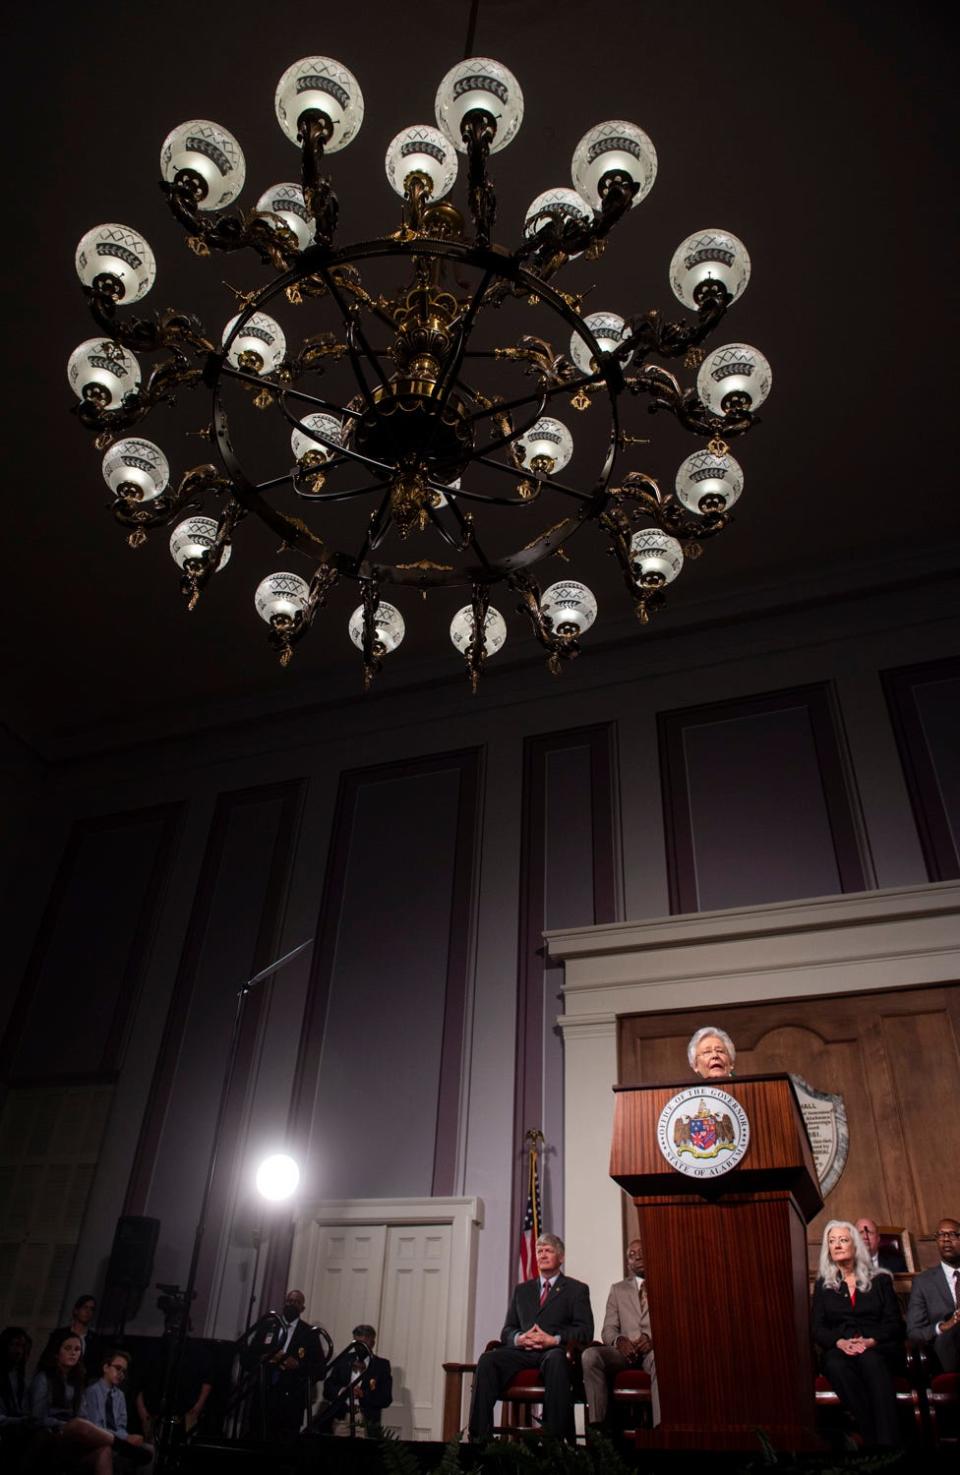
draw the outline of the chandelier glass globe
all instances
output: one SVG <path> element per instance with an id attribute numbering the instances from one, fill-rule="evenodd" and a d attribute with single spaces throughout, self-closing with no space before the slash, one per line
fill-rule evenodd
<path id="1" fill-rule="evenodd" d="M 275 96 L 275 113 L 284 133 L 293 144 L 302 141 L 301 120 L 312 113 L 323 114 L 331 133 L 325 142 L 325 152 L 332 153 L 341 150 L 355 138 L 363 121 L 364 111 L 363 95 L 354 74 L 339 62 L 324 56 L 311 56 L 299 60 L 285 70 L 277 86 Z"/>
<path id="2" fill-rule="evenodd" d="M 242 190 L 245 180 L 245 159 L 239 143 L 227 129 L 207 120 L 194 120 L 180 125 L 168 134 L 161 149 L 160 165 L 162 178 L 168 185 L 187 185 L 201 211 L 220 210 L 234 202 Z"/>
<path id="3" fill-rule="evenodd" d="M 472 57 L 458 64 L 446 74 L 437 90 L 435 108 L 438 127 L 459 152 L 468 152 L 461 130 L 464 119 L 472 112 L 481 112 L 490 116 L 496 128 L 489 150 L 494 154 L 508 145 L 516 135 L 523 118 L 523 95 L 516 77 L 501 63 L 485 57 Z"/>
<path id="4" fill-rule="evenodd" d="M 76 248 L 75 263 L 80 281 L 87 287 L 96 287 L 106 296 L 118 302 L 131 303 L 141 300 L 150 290 L 156 280 L 156 261 L 153 251 L 142 235 L 126 226 L 118 224 L 103 224 L 85 233 Z"/>
<path id="5" fill-rule="evenodd" d="M 657 155 L 654 145 L 644 130 L 631 123 L 622 121 L 609 121 L 597 125 L 585 134 L 575 149 L 572 162 L 572 178 L 575 189 L 596 209 L 600 204 L 606 179 L 612 174 L 624 175 L 636 187 L 631 206 L 636 207 L 651 190 L 657 174 Z"/>
<path id="6" fill-rule="evenodd" d="M 145 439 L 130 437 L 119 441 L 106 452 L 102 465 L 103 476 L 107 485 L 116 495 L 138 501 L 151 501 L 160 496 L 168 487 L 170 472 L 168 460 L 158 446 Z"/>
<path id="7" fill-rule="evenodd" d="M 312 242 L 313 231 L 302 188 L 293 182 L 283 182 L 272 186 L 259 197 L 256 207 L 258 212 L 275 216 L 295 235 L 299 248 L 304 251 Z"/>

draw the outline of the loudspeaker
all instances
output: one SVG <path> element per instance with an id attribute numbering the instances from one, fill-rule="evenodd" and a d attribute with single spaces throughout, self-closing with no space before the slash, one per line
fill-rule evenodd
<path id="1" fill-rule="evenodd" d="M 106 1286 L 141 1291 L 150 1284 L 154 1258 L 160 1226 L 159 1219 L 142 1216 L 123 1216 L 118 1219 L 106 1278 Z"/>

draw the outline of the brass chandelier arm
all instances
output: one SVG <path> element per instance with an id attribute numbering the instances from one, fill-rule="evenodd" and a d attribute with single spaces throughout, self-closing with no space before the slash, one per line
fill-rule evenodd
<path id="1" fill-rule="evenodd" d="M 638 186 L 624 175 L 612 175 L 603 182 L 600 211 L 595 211 L 591 221 L 568 216 L 562 219 L 547 217 L 544 224 L 518 247 L 514 255 L 518 264 L 527 263 L 531 272 L 546 281 L 573 257 L 598 248 L 608 234 L 629 209 Z"/>
<path id="2" fill-rule="evenodd" d="M 188 611 L 193 611 L 203 590 L 213 575 L 220 567 L 231 543 L 234 530 L 247 514 L 247 509 L 234 497 L 230 497 L 221 510 L 213 542 L 201 560 L 188 559 L 184 565 L 180 585 L 181 591 L 187 601 Z"/>
<path id="3" fill-rule="evenodd" d="M 330 276 L 340 289 L 354 298 L 356 302 L 363 306 L 386 327 L 395 332 L 396 325 L 392 310 L 392 304 L 385 298 L 373 298 L 363 285 L 359 271 L 348 263 L 331 268 Z"/>
<path id="4" fill-rule="evenodd" d="M 482 247 L 489 247 L 496 216 L 496 198 L 492 183 L 487 174 L 487 164 L 491 144 L 496 132 L 496 122 L 492 115 L 479 108 L 474 108 L 463 115 L 460 127 L 461 136 L 466 146 L 468 165 L 468 196 L 470 212 L 474 223 L 477 244 Z"/>
<path id="5" fill-rule="evenodd" d="M 636 522 L 636 515 L 631 519 L 630 513 L 651 518 L 658 526 L 684 542 L 708 538 L 722 531 L 731 519 L 725 511 L 703 513 L 696 517 L 687 511 L 672 493 L 664 493 L 654 479 L 641 472 L 630 471 L 619 486 L 610 488 L 611 503 L 609 513 L 624 529 L 632 529 Z"/>
<path id="6" fill-rule="evenodd" d="M 484 273 L 480 283 L 475 291 L 467 309 L 457 325 L 459 335 L 452 357 L 442 370 L 437 393 L 431 402 L 431 411 L 434 422 L 423 450 L 424 456 L 429 456 L 459 374 L 463 359 L 463 355 L 473 324 L 482 302 L 483 295 L 489 283 L 492 273 L 489 267 Z"/>
<path id="7" fill-rule="evenodd" d="M 559 675 L 564 661 L 570 661 L 580 653 L 579 641 L 574 637 L 562 637 L 555 633 L 551 619 L 541 610 L 541 592 L 538 584 L 528 573 L 520 571 L 510 575 L 507 582 L 512 591 L 520 597 L 516 608 L 528 618 L 536 638 L 549 654 L 547 665 L 552 675 Z"/>
<path id="8" fill-rule="evenodd" d="M 111 297 L 92 288 L 85 288 L 88 305 L 96 323 L 106 335 L 136 353 L 151 352 L 166 348 L 188 349 L 201 356 L 215 351 L 213 343 L 205 336 L 202 324 L 195 316 L 169 308 L 157 312 L 150 318 L 138 318 L 118 315 L 117 304 Z"/>
<path id="9" fill-rule="evenodd" d="M 650 353 L 656 353 L 663 357 L 681 357 L 700 345 L 719 324 L 724 317 L 731 298 L 720 282 L 712 281 L 701 285 L 701 300 L 696 321 L 692 323 L 664 321 L 657 310 L 652 310 L 639 319 L 630 320 L 631 331 L 616 350 L 615 357 L 623 360 L 630 354 L 640 361 Z"/>
<path id="10" fill-rule="evenodd" d="M 651 398 L 650 411 L 666 409 L 688 430 L 707 439 L 716 437 L 727 439 L 744 434 L 759 422 L 757 416 L 748 410 L 717 415 L 708 410 L 692 389 L 682 390 L 676 378 L 658 365 L 648 364 L 637 373 L 625 376 L 626 386 L 632 395 L 646 394 Z"/>
<path id="11" fill-rule="evenodd" d="M 542 385 L 539 390 L 512 400 L 493 403 L 483 407 L 468 417 L 469 423 L 474 424 L 486 418 L 493 418 L 532 405 L 537 407 L 534 421 L 542 413 L 547 401 L 555 395 L 566 391 L 570 387 L 565 385 L 549 387 Z M 584 382 L 594 382 L 596 375 L 591 378 L 586 378 Z M 501 444 L 515 436 L 505 437 Z"/>
<path id="12" fill-rule="evenodd" d="M 304 609 L 297 616 L 276 616 L 271 620 L 270 643 L 273 649 L 279 653 L 281 665 L 288 666 L 293 654 L 293 648 L 312 626 L 317 611 L 325 606 L 328 593 L 339 582 L 340 575 L 336 567 L 329 563 L 322 563 L 317 568 L 310 582 L 309 591 Z"/>
<path id="13" fill-rule="evenodd" d="M 290 399 L 355 420 L 363 418 L 360 412 L 292 386 L 277 385 L 282 400 Z M 223 373 L 225 377 L 238 378 L 252 384 L 260 384 L 264 382 L 258 376 L 224 366 Z M 299 425 L 299 421 L 286 414 L 290 423 Z"/>
<path id="14" fill-rule="evenodd" d="M 356 558 L 358 566 L 362 564 L 370 552 L 375 550 L 379 545 L 389 529 L 391 504 L 390 488 L 387 484 L 384 495 L 375 512 L 371 515 L 363 543 Z"/>
<path id="15" fill-rule="evenodd" d="M 652 614 L 656 613 L 666 602 L 662 587 L 645 587 L 637 582 L 631 563 L 629 542 L 631 531 L 630 520 L 617 514 L 619 509 L 615 508 L 599 517 L 600 526 L 607 532 L 613 553 L 617 560 L 626 589 L 633 602 L 636 615 L 642 624 L 647 624 Z"/>
<path id="16" fill-rule="evenodd" d="M 302 183 L 305 205 L 314 222 L 316 243 L 326 245 L 332 244 L 338 219 L 339 205 L 329 177 L 321 172 L 325 144 L 332 137 L 333 127 L 330 117 L 318 109 L 311 109 L 304 112 L 298 121 L 299 135 L 302 147 L 301 162 Z"/>
<path id="17" fill-rule="evenodd" d="M 596 499 L 595 494 L 584 492 L 560 482 L 549 476 L 533 478 L 539 487 L 556 491 L 584 504 L 593 505 Z M 531 480 L 531 473 L 522 467 L 512 467 L 481 454 L 474 458 L 476 462 L 512 477 L 516 481 Z M 484 494 L 466 492 L 462 487 L 458 495 L 467 499 L 481 501 L 487 500 Z"/>
<path id="18" fill-rule="evenodd" d="M 205 369 L 191 365 L 185 354 L 177 348 L 173 348 L 173 357 L 154 366 L 145 382 L 138 390 L 127 395 L 116 409 L 104 408 L 93 399 L 85 399 L 73 408 L 81 424 L 87 429 L 96 433 L 95 445 L 102 450 L 106 449 L 118 435 L 142 421 L 159 402 L 173 402 L 175 390 L 200 384 L 205 375 Z"/>
<path id="19" fill-rule="evenodd" d="M 471 593 L 471 600 L 473 627 L 473 633 L 464 653 L 469 673 L 472 694 L 476 695 L 480 676 L 486 659 L 486 628 L 490 597 L 489 585 L 481 583 L 474 583 Z"/>
<path id="20" fill-rule="evenodd" d="M 385 371 L 376 353 L 372 348 L 363 330 L 359 312 L 359 303 L 349 306 L 341 294 L 341 286 L 332 272 L 323 269 L 321 273 L 327 283 L 330 294 L 341 314 L 347 334 L 347 349 L 352 349 L 351 358 L 359 377 L 354 357 L 356 350 L 351 340 L 355 339 L 362 353 L 377 376 L 382 382 L 385 376 Z"/>
<path id="21" fill-rule="evenodd" d="M 493 452 L 513 445 L 519 439 L 528 432 L 541 416 L 547 397 L 544 392 L 538 398 L 528 397 L 523 403 L 535 405 L 530 415 L 519 427 L 514 427 L 509 405 L 495 405 L 490 408 L 490 416 L 498 421 L 500 432 L 499 437 L 491 439 L 486 445 L 482 453 L 476 452 L 471 457 L 471 461 L 479 461 L 482 455 L 489 455 Z"/>
<path id="22" fill-rule="evenodd" d="M 188 232 L 188 245 L 198 255 L 207 255 L 214 251 L 225 253 L 241 249 L 252 249 L 264 265 L 271 265 L 278 270 L 288 270 L 295 265 L 300 252 L 296 236 L 279 218 L 269 212 L 220 211 L 213 215 L 200 210 L 198 195 L 188 179 L 177 183 L 160 182 L 160 188 L 165 195 L 173 215 Z"/>
<path id="23" fill-rule="evenodd" d="M 385 478 L 351 488 L 331 491 L 324 488 L 317 490 L 303 484 L 309 481 L 311 472 L 306 472 L 303 477 L 293 474 L 292 481 L 295 493 L 304 500 L 320 503 L 335 503 L 357 499 L 383 488 L 386 484 Z"/>

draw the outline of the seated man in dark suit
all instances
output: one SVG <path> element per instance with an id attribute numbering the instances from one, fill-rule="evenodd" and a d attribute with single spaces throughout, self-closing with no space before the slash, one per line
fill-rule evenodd
<path id="1" fill-rule="evenodd" d="M 960 1372 L 960 1220 L 945 1217 L 938 1226 L 937 1240 L 940 1256 L 940 1264 L 917 1275 L 913 1282 L 907 1312 L 907 1331 L 909 1339 L 932 1350 L 944 1372 Z"/>
<path id="2" fill-rule="evenodd" d="M 482 1441 L 491 1436 L 494 1406 L 512 1377 L 523 1369 L 540 1368 L 545 1390 L 543 1426 L 546 1431 L 562 1439 L 572 1432 L 572 1396 L 564 1343 L 571 1340 L 588 1343 L 593 1339 L 594 1322 L 587 1285 L 562 1274 L 564 1244 L 556 1235 L 544 1234 L 537 1239 L 536 1252 L 539 1276 L 515 1287 L 500 1338 L 501 1346 L 480 1355 L 475 1378 L 469 1428 L 472 1441 Z"/>
<path id="3" fill-rule="evenodd" d="M 374 1355 L 376 1332 L 369 1324 L 361 1324 L 353 1328 L 354 1342 L 338 1355 L 331 1366 L 324 1383 L 324 1396 L 327 1406 L 322 1412 L 323 1421 L 349 1418 L 351 1397 L 356 1411 L 366 1426 L 381 1424 L 381 1412 L 392 1404 L 392 1370 L 388 1360 Z"/>
<path id="4" fill-rule="evenodd" d="M 883 1244 L 876 1222 L 868 1217 L 862 1217 L 856 1221 L 855 1227 L 860 1234 L 870 1256 L 873 1268 L 887 1271 L 892 1274 L 906 1272 L 908 1267 L 900 1249 Z"/>

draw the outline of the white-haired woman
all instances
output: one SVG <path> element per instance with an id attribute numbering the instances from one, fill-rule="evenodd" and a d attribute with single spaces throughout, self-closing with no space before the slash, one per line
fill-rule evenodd
<path id="1" fill-rule="evenodd" d="M 822 1352 L 823 1373 L 853 1417 L 867 1446 L 896 1446 L 899 1440 L 894 1374 L 903 1355 L 905 1329 L 890 1274 L 874 1270 L 866 1246 L 852 1223 L 834 1220 L 828 1223 L 824 1232 L 812 1307 L 813 1339 Z"/>
<path id="2" fill-rule="evenodd" d="M 710 1024 L 697 1030 L 690 1039 L 687 1049 L 688 1060 L 692 1070 L 705 1079 L 725 1079 L 733 1075 L 736 1052 L 732 1038 L 723 1030 Z"/>

